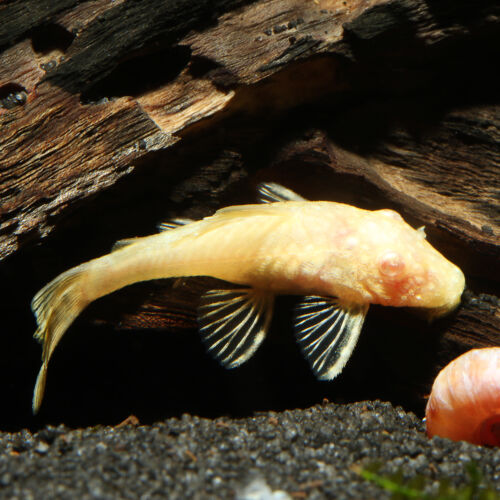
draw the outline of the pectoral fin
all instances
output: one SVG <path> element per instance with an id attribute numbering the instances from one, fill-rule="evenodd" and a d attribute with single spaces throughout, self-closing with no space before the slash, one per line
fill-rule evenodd
<path id="1" fill-rule="evenodd" d="M 307 201 L 306 199 L 291 190 L 284 187 L 279 184 L 275 183 L 261 183 L 258 187 L 258 197 L 260 203 L 269 203 L 287 201 Z"/>
<path id="2" fill-rule="evenodd" d="M 198 320 L 203 341 L 207 347 L 208 351 L 226 368 L 234 368 L 248 360 L 255 352 L 263 340 L 268 329 L 272 314 L 274 295 L 259 290 L 249 289 L 233 289 L 231 290 L 212 290 L 203 295 L 198 311 Z"/>
<path id="3" fill-rule="evenodd" d="M 321 380 L 330 380 L 334 378 L 340 373 L 353 352 L 369 305 L 351 304 L 343 304 L 335 298 L 329 298 L 314 296 L 308 296 L 297 306 L 295 319 L 296 339 L 317 378 Z"/>

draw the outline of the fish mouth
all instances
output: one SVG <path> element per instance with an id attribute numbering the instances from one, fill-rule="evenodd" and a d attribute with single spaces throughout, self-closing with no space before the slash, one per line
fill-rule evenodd
<path id="1" fill-rule="evenodd" d="M 455 296 L 454 300 L 447 304 L 446 305 L 430 308 L 426 310 L 426 315 L 429 321 L 431 322 L 437 319 L 448 315 L 454 312 L 459 307 L 462 302 L 462 297 L 464 289 L 460 293 Z"/>
<path id="2" fill-rule="evenodd" d="M 442 306 L 440 306 L 433 308 L 429 311 L 429 316 L 431 320 L 450 314 L 458 308 L 462 301 L 462 296 L 465 289 L 465 276 L 459 268 L 453 265 L 452 277 L 447 288 L 447 299 Z"/>
<path id="3" fill-rule="evenodd" d="M 460 304 L 459 300 L 455 305 L 451 306 L 443 306 L 426 310 L 427 319 L 431 322 L 442 317 L 446 316 L 450 314 L 457 309 Z"/>

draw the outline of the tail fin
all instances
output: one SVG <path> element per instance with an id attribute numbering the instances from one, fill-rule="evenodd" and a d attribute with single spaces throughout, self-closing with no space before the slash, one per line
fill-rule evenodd
<path id="1" fill-rule="evenodd" d="M 42 366 L 38 375 L 35 387 L 32 408 L 35 415 L 38 411 L 42 402 L 46 381 L 47 369 L 49 360 L 56 346 L 66 331 L 74 320 L 86 306 L 89 302 L 82 294 L 82 275 L 87 271 L 88 262 L 64 272 L 49 283 L 36 294 L 31 303 L 31 307 L 36 317 L 38 328 L 33 336 L 38 340 L 43 343 Z"/>

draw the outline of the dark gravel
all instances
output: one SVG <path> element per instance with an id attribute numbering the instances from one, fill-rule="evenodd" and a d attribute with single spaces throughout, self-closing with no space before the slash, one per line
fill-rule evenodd
<path id="1" fill-rule="evenodd" d="M 282 490 L 293 498 L 357 498 L 389 498 L 389 494 L 361 478 L 355 468 L 381 461 L 383 474 L 401 470 L 408 478 L 420 473 L 428 477 L 427 486 L 429 491 L 437 489 L 438 479 L 448 478 L 456 485 L 467 483 L 466 464 L 472 460 L 476 463 L 486 481 L 500 490 L 500 449 L 491 449 L 439 438 L 427 439 L 422 422 L 416 416 L 390 404 L 376 401 L 342 405 L 327 404 L 303 410 L 264 413 L 253 417 L 238 419 L 218 418 L 213 420 L 187 415 L 146 426 L 125 425 L 114 427 L 97 427 L 72 430 L 63 426 L 46 428 L 33 434 L 27 431 L 0 434 L 0 498 L 38 499 L 193 498 L 199 499 L 242 498 L 244 489 L 252 480 L 259 479 L 273 490 Z M 263 495 L 251 498 L 270 499 L 279 496 L 264 496 L 265 487 L 261 485 L 256 487 Z"/>

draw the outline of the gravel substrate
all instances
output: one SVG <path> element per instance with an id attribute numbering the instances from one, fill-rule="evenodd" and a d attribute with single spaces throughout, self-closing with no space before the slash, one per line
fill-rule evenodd
<path id="1" fill-rule="evenodd" d="M 428 477 L 427 491 L 437 490 L 438 479 L 449 478 L 456 485 L 467 484 L 466 464 L 473 460 L 482 472 L 484 480 L 500 490 L 500 450 L 437 438 L 430 440 L 425 436 L 423 424 L 416 416 L 390 404 L 376 401 L 342 405 L 327 404 L 303 410 L 264 413 L 250 418 L 236 419 L 220 418 L 212 420 L 186 415 L 147 426 L 124 425 L 71 430 L 63 426 L 46 428 L 34 434 L 27 431 L 0 434 L 0 497 L 12 499 L 67 499 L 166 498 L 227 499 L 345 498 L 366 499 L 391 497 L 377 486 L 361 478 L 355 470 L 377 462 L 383 463 L 382 474 L 401 470 L 407 478 L 420 473 Z"/>

